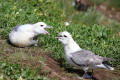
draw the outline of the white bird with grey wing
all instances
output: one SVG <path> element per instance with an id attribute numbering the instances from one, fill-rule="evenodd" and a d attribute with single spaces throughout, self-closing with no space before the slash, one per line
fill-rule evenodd
<path id="1" fill-rule="evenodd" d="M 10 43 L 11 43 L 16 46 L 19 47 L 26 47 L 34 45 L 36 45 L 38 41 L 37 38 L 38 35 L 43 34 L 48 34 L 48 32 L 44 29 L 47 28 L 51 28 L 51 26 L 49 26 L 45 23 L 43 22 L 39 22 L 34 24 L 29 24 L 19 25 L 13 28 L 13 29 L 10 33 L 9 35 L 9 39 Z"/>
<path id="2" fill-rule="evenodd" d="M 103 68 L 111 70 L 113 70 L 115 69 L 111 67 L 106 64 L 103 64 L 104 61 L 111 61 L 114 59 L 102 57 L 94 54 L 93 52 L 86 50 L 80 48 L 78 44 L 74 41 L 70 33 L 66 31 L 62 32 L 60 32 L 59 35 L 61 35 L 57 37 L 59 41 L 63 44 L 65 53 L 65 57 L 68 63 L 70 63 L 70 64 L 79 68 L 79 67 L 83 67 L 81 68 L 85 71 L 85 75 L 84 73 L 83 78 L 87 78 L 91 76 L 88 76 L 87 71 L 89 69 L 99 68 Z"/>

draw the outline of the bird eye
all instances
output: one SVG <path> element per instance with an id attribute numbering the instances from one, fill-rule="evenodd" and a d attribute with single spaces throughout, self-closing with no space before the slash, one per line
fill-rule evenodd
<path id="1" fill-rule="evenodd" d="M 67 37 L 65 34 L 64 37 Z"/>
<path id="2" fill-rule="evenodd" d="M 40 25 L 42 27 L 45 25 Z"/>

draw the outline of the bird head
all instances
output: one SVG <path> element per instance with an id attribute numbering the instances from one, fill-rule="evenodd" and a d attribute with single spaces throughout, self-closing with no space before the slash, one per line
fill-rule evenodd
<path id="1" fill-rule="evenodd" d="M 60 32 L 58 33 L 59 35 L 60 36 L 56 37 L 63 45 L 65 45 L 69 44 L 70 41 L 73 40 L 71 34 L 69 32 L 65 31 L 64 32 Z"/>
<path id="2" fill-rule="evenodd" d="M 44 29 L 48 28 L 52 28 L 52 27 L 43 22 L 40 22 L 33 24 L 34 28 L 33 26 L 34 30 L 33 28 L 34 32 L 38 35 L 39 34 L 48 34 L 48 32 Z"/>

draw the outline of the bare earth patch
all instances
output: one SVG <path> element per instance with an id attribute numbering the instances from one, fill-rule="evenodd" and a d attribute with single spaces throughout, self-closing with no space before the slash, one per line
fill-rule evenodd
<path id="1" fill-rule="evenodd" d="M 120 9 L 117 9 L 106 5 L 102 3 L 102 5 L 101 3 L 98 7 L 97 5 L 97 10 L 98 10 L 104 13 L 105 15 L 106 16 L 119 22 L 120 22 Z"/>
<path id="2" fill-rule="evenodd" d="M 22 48 L 20 48 L 14 47 L 7 43 L 8 42 L 4 40 L 0 40 L 0 45 L 1 43 L 0 50 L 0 59 L 1 61 L 6 60 L 11 63 L 12 61 L 12 63 L 16 63 L 21 65 L 21 67 L 28 67 L 34 70 L 34 69 L 38 70 L 40 75 L 45 76 L 46 76 L 52 80 L 58 79 L 61 80 L 80 80 L 75 74 L 76 72 L 80 72 L 78 70 L 74 71 L 70 71 L 70 73 L 65 71 L 60 67 L 59 63 L 55 61 L 50 57 L 43 51 L 38 47 Z M 102 69 L 98 69 L 94 71 L 94 76 L 93 74 L 94 79 L 92 80 L 120 80 L 120 71 L 109 71 Z"/>

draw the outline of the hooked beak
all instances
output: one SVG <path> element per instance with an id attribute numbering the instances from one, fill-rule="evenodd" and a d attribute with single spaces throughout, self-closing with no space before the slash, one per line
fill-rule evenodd
<path id="1" fill-rule="evenodd" d="M 63 37 L 62 36 L 60 35 L 55 38 L 59 39 Z M 59 34 L 60 34 L 60 32 L 56 32 Z"/>
<path id="2" fill-rule="evenodd" d="M 55 38 L 60 39 L 63 37 L 59 36 Z"/>
<path id="3" fill-rule="evenodd" d="M 48 25 L 44 28 L 53 28 L 53 27 Z"/>
<path id="4" fill-rule="evenodd" d="M 43 33 L 46 34 L 50 34 L 47 32 Z"/>
<path id="5" fill-rule="evenodd" d="M 59 39 L 59 37 L 54 37 L 57 39 Z"/>
<path id="6" fill-rule="evenodd" d="M 44 33 L 42 34 L 48 34 L 49 36 L 48 30 L 47 32 L 44 28 Z"/>
<path id="7" fill-rule="evenodd" d="M 46 30 L 46 28 L 51 28 L 53 27 L 48 25 L 44 28 L 45 32 L 44 34 L 46 34 L 50 35 Z"/>

